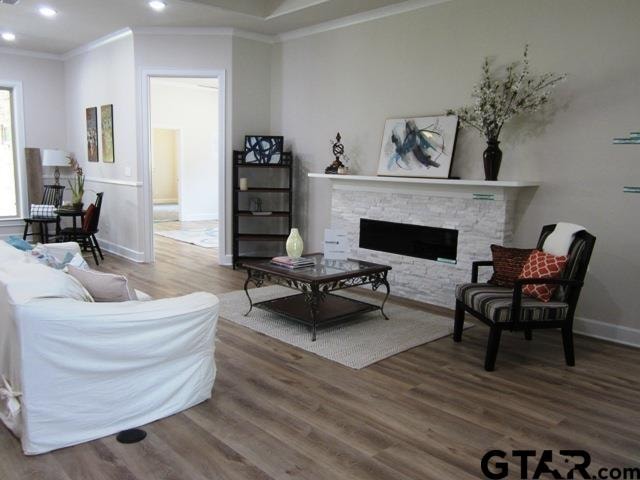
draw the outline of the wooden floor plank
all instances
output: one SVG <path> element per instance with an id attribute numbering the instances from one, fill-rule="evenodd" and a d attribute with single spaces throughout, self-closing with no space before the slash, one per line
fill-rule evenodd
<path id="1" fill-rule="evenodd" d="M 482 324 L 464 332 L 462 344 L 454 344 L 449 337 L 422 345 L 358 371 L 353 370 L 222 319 L 216 344 L 217 376 L 212 399 L 189 410 L 146 426 L 148 437 L 137 445 L 118 444 L 113 436 L 36 457 L 23 456 L 18 441 L 4 428 L 0 429 L 0 479 L 5 480 L 117 480 L 294 479 L 417 479 L 458 480 L 481 478 L 480 459 L 490 449 L 586 449 L 592 456 L 595 467 L 634 466 L 640 464 L 640 350 L 576 336 L 576 368 L 565 367 L 559 331 L 535 332 L 531 343 L 520 334 L 504 333 L 495 372 L 485 372 L 482 367 L 488 332 Z M 157 263 L 139 265 L 109 254 L 100 270 L 127 274 L 133 286 L 157 298 L 182 295 L 201 290 L 221 294 L 243 288 L 245 272 L 217 265 L 217 252 L 156 236 Z M 401 299 L 400 303 L 439 314 L 444 311 Z M 552 465 L 567 469 L 563 458 L 557 457 Z M 514 472 L 518 464 L 512 457 L 509 462 Z M 168 223 L 159 227 L 166 229 L 176 226 Z"/>

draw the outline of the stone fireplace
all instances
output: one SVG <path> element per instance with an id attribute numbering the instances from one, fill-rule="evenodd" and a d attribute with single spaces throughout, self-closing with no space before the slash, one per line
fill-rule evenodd
<path id="1" fill-rule="evenodd" d="M 534 183 L 524 182 L 450 180 L 310 174 L 310 177 L 330 179 L 332 183 L 331 220 L 332 228 L 347 231 L 353 258 L 391 265 L 389 280 L 394 295 L 441 306 L 453 308 L 455 285 L 470 281 L 472 261 L 491 259 L 490 244 L 509 245 L 512 240 L 517 195 L 520 189 L 535 187 Z M 414 230 L 411 226 L 457 231 L 456 258 L 443 257 L 432 259 L 415 256 L 404 237 Z M 374 249 L 361 247 L 360 232 L 361 219 L 402 224 L 386 232 L 398 235 L 399 250 L 387 247 Z M 429 244 L 428 229 L 421 238 Z M 384 240 L 393 248 L 393 238 Z M 401 251 L 406 254 L 389 253 L 389 251 Z M 365 242 L 365 246 L 378 245 Z"/>

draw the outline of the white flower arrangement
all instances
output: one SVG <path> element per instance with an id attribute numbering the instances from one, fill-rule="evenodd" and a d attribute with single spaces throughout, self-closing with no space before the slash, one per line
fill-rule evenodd
<path id="1" fill-rule="evenodd" d="M 482 67 L 482 75 L 480 83 L 474 85 L 471 95 L 475 104 L 462 107 L 456 110 L 449 110 L 446 114 L 454 114 L 458 116 L 463 125 L 474 128 L 484 135 L 488 142 L 497 142 L 504 124 L 513 117 L 520 114 L 535 112 L 548 102 L 553 88 L 560 82 L 566 79 L 566 74 L 547 73 L 540 75 L 531 74 L 528 53 L 528 46 L 526 44 L 522 62 L 512 62 L 504 67 L 504 73 L 500 75 L 491 71 L 489 58 L 485 58 Z"/>

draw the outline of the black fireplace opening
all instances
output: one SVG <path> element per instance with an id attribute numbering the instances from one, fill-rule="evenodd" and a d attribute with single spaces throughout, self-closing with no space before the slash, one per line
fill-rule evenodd
<path id="1" fill-rule="evenodd" d="M 455 263 L 457 258 L 458 230 L 383 221 L 360 218 L 360 232 L 359 247 L 363 248 L 413 257 L 451 263 Z"/>

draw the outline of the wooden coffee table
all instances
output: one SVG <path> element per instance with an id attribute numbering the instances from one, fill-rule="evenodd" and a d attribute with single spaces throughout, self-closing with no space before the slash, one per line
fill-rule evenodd
<path id="1" fill-rule="evenodd" d="M 326 260 L 322 254 L 304 255 L 316 261 L 314 266 L 293 270 L 275 265 L 269 261 L 253 262 L 246 262 L 241 265 L 247 270 L 247 278 L 243 286 L 251 306 L 245 316 L 255 307 L 276 313 L 294 321 L 309 326 L 312 333 L 312 341 L 316 341 L 316 332 L 318 328 L 331 325 L 345 321 L 363 313 L 378 310 L 388 320 L 383 308 L 390 294 L 390 288 L 386 275 L 392 267 L 358 260 Z M 253 304 L 248 287 L 251 282 L 258 288 L 266 281 L 301 291 L 301 293 L 260 302 Z M 380 306 L 330 293 L 341 289 L 370 285 L 375 292 L 380 286 L 386 287 L 386 294 Z"/>

